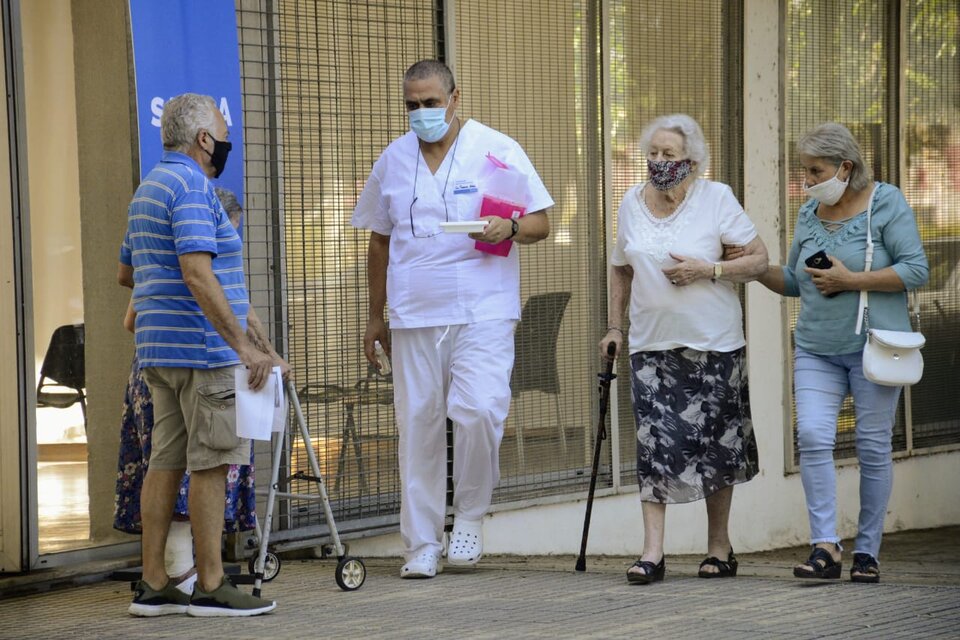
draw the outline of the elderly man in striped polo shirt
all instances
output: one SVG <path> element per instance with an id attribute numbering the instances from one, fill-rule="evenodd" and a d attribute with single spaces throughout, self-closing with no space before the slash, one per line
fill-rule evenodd
<path id="1" fill-rule="evenodd" d="M 249 463 L 250 442 L 236 436 L 234 369 L 241 364 L 248 368 L 250 387 L 261 389 L 274 365 L 290 369 L 271 349 L 262 349 L 262 337 L 247 322 L 249 304 L 242 264 L 242 242 L 219 201 L 209 179 L 221 175 L 230 149 L 227 125 L 211 97 L 187 93 L 166 102 L 160 123 L 165 154 L 137 189 L 128 210 L 128 229 L 120 252 L 121 271 L 133 269 L 137 355 L 155 405 L 151 460 L 141 494 L 143 575 L 128 611 L 133 615 L 148 616 L 182 613 L 198 616 L 250 616 L 272 611 L 277 604 L 239 591 L 224 576 L 220 554 L 226 465 Z M 164 567 L 164 549 L 178 486 L 185 468 L 191 471 L 189 506 L 195 543 L 198 580 L 191 598 L 174 587 Z"/>

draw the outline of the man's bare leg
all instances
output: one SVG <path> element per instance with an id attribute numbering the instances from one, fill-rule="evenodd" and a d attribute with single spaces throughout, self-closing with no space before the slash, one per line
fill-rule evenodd
<path id="1" fill-rule="evenodd" d="M 153 589 L 160 590 L 166 585 L 169 579 L 166 572 L 164 556 L 167 536 L 180 483 L 184 470 L 165 470 L 149 468 L 142 485 L 141 498 L 143 580 Z"/>
<path id="2" fill-rule="evenodd" d="M 221 543 L 224 521 L 224 502 L 227 465 L 222 465 L 211 469 L 191 471 L 189 502 L 190 519 L 193 532 L 199 587 L 206 592 L 211 592 L 220 586 L 224 575 L 221 557 Z"/>

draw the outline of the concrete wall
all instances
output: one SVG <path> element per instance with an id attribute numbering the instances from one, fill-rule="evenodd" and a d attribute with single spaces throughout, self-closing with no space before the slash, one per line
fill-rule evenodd
<path id="1" fill-rule="evenodd" d="M 0 426 L 0 489 L 0 573 L 21 570 L 21 464 L 22 432 L 20 428 L 22 404 L 19 375 L 17 319 L 21 312 L 16 303 L 15 258 L 13 238 L 14 220 L 12 180 L 0 180 L 0 275 L 0 327 L 5 327 L 0 333 Z M 8 103 L 5 99 L 0 104 L 0 176 L 10 176 L 10 142 L 8 132 Z M 6 68 L 6 51 L 0 47 L 0 67 Z"/>
<path id="2" fill-rule="evenodd" d="M 117 285 L 116 276 L 119 248 L 126 226 L 126 209 L 139 180 L 134 153 L 137 139 L 131 71 L 128 55 L 127 0 L 102 0 L 96 3 L 72 0 L 76 95 L 77 136 L 80 160 L 79 179 L 83 283 L 86 332 L 86 367 L 88 403 L 88 470 L 91 534 L 94 544 L 129 538 L 116 533 L 112 528 L 119 430 L 120 410 L 133 353 L 132 337 L 122 329 L 121 322 L 130 292 Z"/>

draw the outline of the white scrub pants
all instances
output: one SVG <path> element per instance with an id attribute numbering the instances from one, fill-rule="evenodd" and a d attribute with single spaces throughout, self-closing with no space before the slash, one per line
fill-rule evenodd
<path id="1" fill-rule="evenodd" d="M 490 506 L 493 490 L 499 480 L 499 447 L 511 399 L 509 383 L 515 357 L 513 320 L 494 320 L 462 325 L 392 330 L 392 346 L 396 417 L 399 434 L 399 468 L 401 484 L 401 532 L 407 560 L 424 551 L 432 550 L 440 554 L 446 503 L 446 418 L 454 422 L 454 517 L 480 521 Z"/>

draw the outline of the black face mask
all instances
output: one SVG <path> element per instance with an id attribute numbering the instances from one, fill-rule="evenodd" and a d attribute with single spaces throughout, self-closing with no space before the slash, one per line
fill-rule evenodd
<path id="1" fill-rule="evenodd" d="M 225 141 L 218 141 L 208 130 L 207 134 L 214 142 L 214 147 L 213 152 L 207 152 L 211 158 L 211 163 L 215 169 L 214 178 L 218 178 L 224 170 L 228 155 L 232 148 L 232 143 Z"/>

